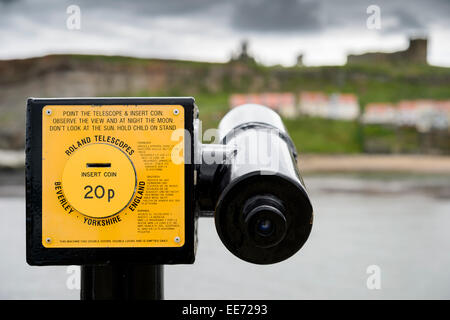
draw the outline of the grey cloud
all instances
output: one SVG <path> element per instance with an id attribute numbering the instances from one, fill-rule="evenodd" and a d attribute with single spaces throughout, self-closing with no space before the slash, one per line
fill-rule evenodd
<path id="1" fill-rule="evenodd" d="M 410 33 L 425 32 L 427 29 L 427 25 L 421 22 L 419 17 L 408 12 L 404 11 L 397 10 L 392 13 L 392 17 L 394 17 L 396 21 L 396 25 L 384 27 L 382 30 L 385 33 L 405 32 Z"/>
<path id="2" fill-rule="evenodd" d="M 207 11 L 209 8 L 220 4 L 221 0 L 150 0 L 132 0 L 128 1 L 112 0 L 100 0 L 94 1 L 84 0 L 80 0 L 76 2 L 82 9 L 87 11 L 94 10 L 112 12 L 131 15 L 152 17 L 164 15 L 167 16 L 182 16 L 194 13 L 201 13 Z"/>
<path id="3" fill-rule="evenodd" d="M 446 28 L 450 26 L 448 16 L 450 13 L 450 1 L 446 0 L 432 0 L 422 1 L 416 0 L 391 1 L 383 0 L 380 5 L 382 21 L 382 27 L 380 31 L 383 34 L 389 34 L 396 33 L 414 35 L 426 35 L 429 31 L 432 25 L 437 25 Z M 390 19 L 394 21 L 394 24 L 383 24 L 386 19 Z"/>
<path id="4" fill-rule="evenodd" d="M 424 24 L 419 21 L 418 17 L 411 14 L 405 11 L 397 11 L 395 14 L 399 21 L 399 24 L 407 28 L 424 28 Z"/>
<path id="5" fill-rule="evenodd" d="M 0 5 L 7 8 L 8 15 L 26 16 L 32 19 L 38 16 L 43 24 L 47 23 L 45 17 L 64 16 L 60 14 L 68 5 L 76 3 L 81 7 L 83 14 L 103 19 L 108 16 L 110 21 L 116 19 L 128 23 L 132 23 L 134 18 L 151 19 L 164 16 L 169 18 L 184 17 L 192 17 L 192 23 L 199 23 L 197 18 L 215 20 L 218 14 L 227 18 L 221 21 L 228 21 L 226 27 L 237 32 L 272 32 L 277 33 L 294 32 L 313 32 L 327 29 L 351 26 L 365 28 L 366 8 L 373 3 L 380 6 L 382 13 L 382 18 L 394 18 L 397 23 L 381 32 L 399 32 L 411 30 L 426 30 L 430 24 L 435 23 L 449 25 L 450 0 L 399 0 L 395 1 L 383 0 L 239 0 L 222 1 L 218 0 L 132 0 L 128 1 L 110 0 L 99 0 L 95 1 L 83 0 L 42 0 L 38 1 L 22 0 L 0 0 Z M 5 12 L 0 12 L 0 17 L 4 18 Z"/>
<path id="6" fill-rule="evenodd" d="M 168 46 L 186 39 L 197 39 L 198 43 L 217 47 L 226 46 L 220 39 L 225 38 L 229 49 L 231 41 L 247 38 L 251 41 L 255 39 L 263 39 L 265 34 L 271 33 L 280 39 L 292 39 L 292 44 L 305 33 L 312 35 L 319 34 L 326 37 L 330 32 L 343 30 L 349 34 L 354 30 L 355 34 L 366 31 L 367 7 L 373 3 L 381 7 L 382 28 L 379 32 L 382 36 L 391 33 L 403 35 L 420 32 L 424 34 L 435 26 L 440 30 L 450 28 L 450 0 L 444 0 L 258 0 L 131 0 L 127 1 L 111 0 L 0 0 L 0 41 L 8 44 L 10 48 L 0 47 L 0 54 L 9 57 L 31 54 L 33 49 L 26 44 L 30 41 L 37 41 L 42 51 L 51 53 L 65 41 L 68 35 L 72 42 L 63 48 L 70 50 L 91 50 L 92 43 L 100 43 L 104 52 L 122 52 L 136 54 L 132 46 L 138 43 L 150 54 L 156 50 L 160 56 L 176 54 L 180 56 L 184 54 Z M 67 33 L 66 24 L 66 8 L 72 4 L 80 5 L 82 16 L 82 29 L 80 33 Z M 207 50 L 200 48 L 192 48 L 192 52 L 203 56 Z M 157 41 L 163 42 L 157 45 Z"/>
<path id="7" fill-rule="evenodd" d="M 365 28 L 367 16 L 366 10 L 368 6 L 374 4 L 380 6 L 382 18 L 393 18 L 397 23 L 380 31 L 383 33 L 395 32 L 406 33 L 413 31 L 426 31 L 431 24 L 449 25 L 450 5 L 450 0 L 399 0 L 395 1 L 389 0 L 318 0 L 314 2 L 306 0 L 259 0 L 243 1 L 235 0 L 233 3 L 235 8 L 231 26 L 239 31 L 282 32 L 290 31 L 295 32 L 302 32 L 307 31 L 314 32 L 327 29 L 346 27 Z"/>
<path id="8" fill-rule="evenodd" d="M 232 27 L 239 30 L 248 31 L 258 31 L 265 32 L 308 31 L 320 29 L 322 26 L 319 15 L 319 3 L 305 0 L 281 0 L 277 1 L 267 0 L 255 0 L 251 1 L 240 1 L 236 3 L 234 10 L 234 15 L 232 21 Z"/>

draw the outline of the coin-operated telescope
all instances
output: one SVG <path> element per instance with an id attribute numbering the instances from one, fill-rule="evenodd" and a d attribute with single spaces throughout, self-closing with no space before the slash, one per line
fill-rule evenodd
<path id="1" fill-rule="evenodd" d="M 270 264 L 285 260 L 298 251 L 306 241 L 310 233 L 313 219 L 311 204 L 297 166 L 297 152 L 279 116 L 271 109 L 258 105 L 242 105 L 228 112 L 219 124 L 219 138 L 224 151 L 223 164 L 212 166 L 207 161 L 213 146 L 209 145 L 203 155 L 203 163 L 199 169 L 199 201 L 201 210 L 213 212 L 216 228 L 220 238 L 229 251 L 238 257 L 246 261 L 259 264 Z"/>
<path id="2" fill-rule="evenodd" d="M 29 98 L 27 109 L 26 162 L 26 202 L 27 260 L 30 265 L 82 265 L 82 299 L 111 298 L 148 298 L 162 298 L 162 281 L 157 281 L 146 287 L 142 279 L 160 279 L 162 264 L 189 264 L 195 262 L 197 218 L 203 216 L 214 217 L 217 231 L 224 245 L 236 256 L 246 261 L 259 264 L 275 263 L 287 259 L 300 249 L 310 234 L 313 218 L 312 207 L 297 167 L 297 152 L 280 118 L 273 110 L 257 105 L 244 105 L 231 110 L 220 123 L 215 144 L 202 144 L 198 110 L 193 98 L 93 98 L 41 99 Z"/>

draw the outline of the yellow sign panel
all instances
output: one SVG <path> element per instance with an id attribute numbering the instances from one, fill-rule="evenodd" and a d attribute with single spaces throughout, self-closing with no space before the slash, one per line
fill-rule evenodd
<path id="1" fill-rule="evenodd" d="M 146 105 L 60 106 L 50 105 L 43 108 L 42 123 L 42 245 L 48 248 L 155 247 L 183 247 L 185 237 L 184 204 L 184 107 L 177 105 Z"/>

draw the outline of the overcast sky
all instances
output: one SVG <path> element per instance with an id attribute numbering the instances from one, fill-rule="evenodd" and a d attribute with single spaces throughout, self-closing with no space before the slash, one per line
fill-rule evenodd
<path id="1" fill-rule="evenodd" d="M 53 0 L 0 0 L 0 59 L 22 58 L 53 53 L 87 53 L 226 62 L 232 51 L 236 51 L 242 39 L 249 39 L 250 51 L 261 63 L 293 65 L 299 53 L 303 53 L 305 65 L 344 64 L 348 53 L 360 53 L 368 51 L 392 51 L 406 49 L 409 35 L 429 37 L 428 62 L 434 65 L 450 66 L 450 0 L 261 0 L 131 0 L 125 1 L 103 0 L 92 1 L 86 0 L 71 1 Z M 69 16 L 66 12 L 68 6 L 75 4 L 81 9 L 81 30 L 69 30 L 65 24 Z M 368 29 L 366 23 L 368 16 L 366 9 L 373 4 L 378 5 L 381 11 L 381 29 Z"/>

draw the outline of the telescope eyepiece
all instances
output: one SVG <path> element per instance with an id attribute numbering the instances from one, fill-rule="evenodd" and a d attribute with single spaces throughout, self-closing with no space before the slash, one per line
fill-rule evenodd
<path id="1" fill-rule="evenodd" d="M 261 236 L 269 236 L 273 233 L 275 229 L 274 225 L 270 219 L 258 219 L 256 223 L 256 233 Z"/>
<path id="2" fill-rule="evenodd" d="M 285 209 L 280 200 L 272 196 L 265 195 L 263 196 L 257 196 L 248 200 L 244 207 L 244 217 L 250 239 L 254 242 L 255 246 L 262 248 L 267 248 L 275 246 L 283 240 L 286 234 L 286 230 L 287 226 L 286 222 L 286 218 L 284 214 Z"/>

